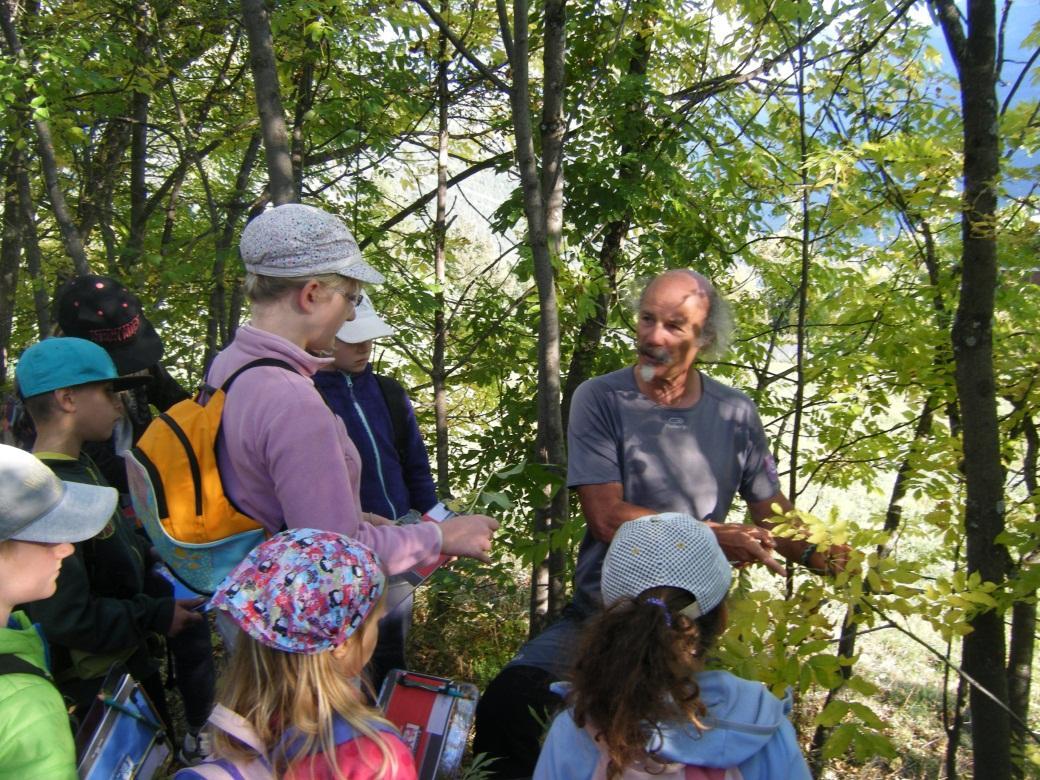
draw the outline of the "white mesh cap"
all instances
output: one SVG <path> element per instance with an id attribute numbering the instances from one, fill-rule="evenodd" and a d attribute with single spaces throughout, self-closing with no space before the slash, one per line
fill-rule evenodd
<path id="1" fill-rule="evenodd" d="M 340 219 L 318 208 L 300 204 L 284 204 L 268 210 L 251 221 L 243 231 L 240 242 L 240 251 L 246 270 L 255 274 L 274 277 L 301 277 L 333 273 L 364 282 L 378 284 L 384 282 L 384 277 L 364 260 L 354 236 Z"/>
<path id="2" fill-rule="evenodd" d="M 684 513 L 663 513 L 639 518 L 624 523 L 616 533 L 605 556 L 601 577 L 602 594 L 605 605 L 610 605 L 625 597 L 635 598 L 648 589 L 656 587 L 675 587 L 688 591 L 696 600 L 700 614 L 708 613 L 724 600 L 732 579 L 731 567 L 708 525 Z"/>

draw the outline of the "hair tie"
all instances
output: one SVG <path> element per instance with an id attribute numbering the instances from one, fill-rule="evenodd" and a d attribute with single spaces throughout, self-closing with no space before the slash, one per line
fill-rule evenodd
<path id="1" fill-rule="evenodd" d="M 672 626 L 672 620 L 670 610 L 664 600 L 656 597 L 651 597 L 646 599 L 644 603 L 651 604 L 660 607 L 663 612 L 665 618 L 666 624 L 669 628 Z"/>

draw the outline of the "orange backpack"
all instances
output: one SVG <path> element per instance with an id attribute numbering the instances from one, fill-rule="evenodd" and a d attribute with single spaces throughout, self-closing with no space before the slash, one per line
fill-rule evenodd
<path id="1" fill-rule="evenodd" d="M 253 361 L 239 368 L 216 390 L 205 387 L 195 398 L 179 402 L 152 421 L 136 445 L 125 457 L 129 486 L 135 511 L 160 555 L 177 577 L 195 592 L 210 595 L 234 566 L 269 535 L 260 523 L 240 511 L 226 495 L 219 470 L 217 453 L 225 398 L 235 379 L 243 372 L 257 366 L 277 366 L 293 372 L 293 367 L 281 360 L 266 358 Z M 208 400 L 201 402 L 205 392 L 210 392 Z"/>

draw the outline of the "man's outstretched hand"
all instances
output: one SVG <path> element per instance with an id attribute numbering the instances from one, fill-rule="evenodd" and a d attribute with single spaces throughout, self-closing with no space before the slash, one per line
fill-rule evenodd
<path id="1" fill-rule="evenodd" d="M 783 565 L 773 557 L 772 553 L 777 546 L 771 532 L 755 525 L 719 523 L 708 521 L 708 525 L 712 528 L 718 542 L 728 560 L 738 566 L 761 563 L 776 574 L 784 575 L 786 571 Z"/>

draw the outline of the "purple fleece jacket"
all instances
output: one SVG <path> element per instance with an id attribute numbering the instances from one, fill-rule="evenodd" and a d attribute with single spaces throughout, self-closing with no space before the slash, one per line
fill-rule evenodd
<path id="1" fill-rule="evenodd" d="M 298 374 L 279 367 L 260 366 L 243 373 L 236 380 L 225 401 L 218 458 L 226 493 L 242 511 L 263 523 L 273 533 L 285 525 L 290 528 L 312 528 L 343 533 L 373 548 L 390 574 L 400 573 L 440 553 L 440 531 L 432 522 L 406 526 L 374 526 L 361 520 L 359 492 L 361 462 L 357 449 L 347 435 L 343 422 L 330 411 L 310 379 L 314 372 L 332 361 L 313 356 L 284 338 L 246 324 L 238 329 L 232 343 L 214 358 L 206 382 L 217 388 L 238 368 L 255 359 L 269 357 L 283 360 L 297 369 Z"/>

